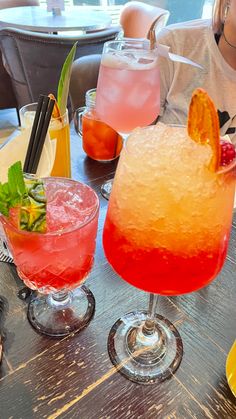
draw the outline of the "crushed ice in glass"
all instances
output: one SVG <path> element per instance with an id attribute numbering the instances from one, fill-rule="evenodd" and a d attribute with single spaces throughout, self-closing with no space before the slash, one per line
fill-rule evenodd
<path id="1" fill-rule="evenodd" d="M 71 226 L 78 226 L 84 224 L 90 219 L 94 212 L 96 207 L 96 199 L 94 195 L 90 193 L 87 186 L 80 183 L 74 184 L 69 187 L 64 184 L 62 179 L 58 185 L 58 180 L 55 184 L 51 184 L 46 185 L 47 201 L 47 227 L 49 231 L 55 231 L 62 230 Z"/>

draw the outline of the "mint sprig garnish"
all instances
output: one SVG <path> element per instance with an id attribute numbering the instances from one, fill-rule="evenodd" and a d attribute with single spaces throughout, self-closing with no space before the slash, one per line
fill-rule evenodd
<path id="1" fill-rule="evenodd" d="M 4 183 L 0 183 L 0 212 L 5 216 L 9 216 L 9 209 L 16 206 L 16 205 L 21 203 L 25 195 L 27 195 L 27 192 L 24 180 L 22 166 L 20 160 L 11 166 L 8 170 L 8 182 Z"/>
<path id="2" fill-rule="evenodd" d="M 45 233 L 47 228 L 46 223 L 46 196 L 43 181 L 33 176 L 35 175 L 23 174 L 22 166 L 19 160 L 8 169 L 8 182 L 4 183 L 5 184 L 0 183 L 0 213 L 8 217 L 10 208 L 18 206 L 19 208 L 18 228 L 24 230 L 32 232 Z"/>

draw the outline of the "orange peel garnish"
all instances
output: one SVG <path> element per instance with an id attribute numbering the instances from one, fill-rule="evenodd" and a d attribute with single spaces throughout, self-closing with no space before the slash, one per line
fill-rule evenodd
<path id="1" fill-rule="evenodd" d="M 48 97 L 51 99 L 55 101 L 55 102 L 52 114 L 53 119 L 54 118 L 61 118 L 60 110 L 56 99 L 54 95 L 50 93 L 49 95 L 48 93 Z"/>
<path id="2" fill-rule="evenodd" d="M 188 134 L 191 139 L 198 143 L 205 144 L 209 144 L 212 149 L 212 157 L 209 166 L 210 170 L 215 171 L 219 170 L 221 154 L 220 141 L 220 130 L 218 114 L 214 104 L 212 100 L 204 89 L 200 88 L 196 88 L 193 92 L 189 108 L 188 119 L 188 126 L 187 124 Z"/>

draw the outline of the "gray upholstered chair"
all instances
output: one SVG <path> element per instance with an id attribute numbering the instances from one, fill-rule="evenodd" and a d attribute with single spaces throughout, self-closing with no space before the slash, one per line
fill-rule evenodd
<path id="1" fill-rule="evenodd" d="M 40 5 L 39 0 L 0 0 L 0 9 L 10 8 L 24 6 L 38 6 Z"/>
<path id="2" fill-rule="evenodd" d="M 114 39 L 119 31 L 119 28 L 114 27 L 94 33 L 82 35 L 78 37 L 70 37 L 66 36 L 42 34 L 16 29 L 8 28 L 0 30 L 0 46 L 3 54 L 6 67 L 10 75 L 17 100 L 18 106 L 20 107 L 27 103 L 37 101 L 39 94 L 47 94 L 51 92 L 56 95 L 61 69 L 67 55 L 75 41 L 78 41 L 76 54 L 76 58 L 91 54 L 101 53 L 104 42 Z"/>
<path id="3" fill-rule="evenodd" d="M 88 56 L 82 57 L 74 61 L 72 68 L 70 83 L 70 95 L 72 110 L 75 111 L 76 109 L 85 105 L 85 94 L 88 89 L 96 88 L 97 84 L 99 70 L 101 58 L 101 54 L 95 54 Z"/>
<path id="4" fill-rule="evenodd" d="M 4 66 L 2 59 L 1 52 L 0 54 L 0 109 L 17 108 L 17 102 L 16 98 L 12 84 L 11 79 Z M 11 8 L 9 7 L 28 6 L 39 6 L 39 0 L 0 0 L 0 9 Z"/>

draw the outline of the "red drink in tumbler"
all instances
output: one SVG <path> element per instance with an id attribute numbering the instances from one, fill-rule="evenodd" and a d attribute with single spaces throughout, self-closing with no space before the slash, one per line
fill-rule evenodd
<path id="1" fill-rule="evenodd" d="M 93 265 L 98 218 L 98 210 L 99 206 L 97 196 L 87 185 L 67 179 L 59 178 L 49 178 L 44 181 L 46 190 L 47 202 L 47 232 L 42 234 L 17 230 L 11 222 L 14 222 L 15 210 L 11 212 L 11 217 L 10 222 L 4 224 L 5 231 L 8 238 L 9 244 L 20 276 L 31 289 L 37 289 L 45 294 L 57 291 L 64 289 L 68 290 L 76 288 L 85 280 Z"/>

